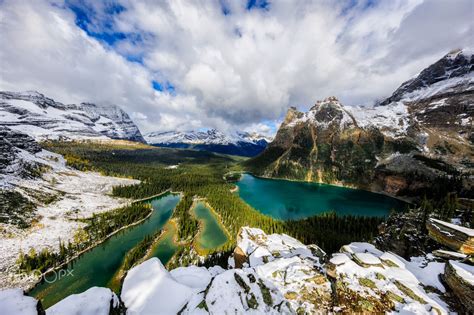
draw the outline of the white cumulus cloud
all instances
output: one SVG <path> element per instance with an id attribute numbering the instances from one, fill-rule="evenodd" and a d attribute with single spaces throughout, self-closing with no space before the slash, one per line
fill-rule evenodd
<path id="1" fill-rule="evenodd" d="M 255 8 L 247 9 L 247 1 L 199 1 L 183 0 L 169 1 L 123 0 L 100 2 L 88 0 L 54 1 L 41 0 L 19 1 L 8 0 L 0 2 L 0 90 L 36 90 L 64 102 L 88 101 L 117 104 L 130 113 L 143 132 L 155 130 L 186 130 L 209 127 L 225 130 L 257 130 L 267 134 L 273 133 L 276 125 L 289 106 L 307 109 L 317 100 L 330 95 L 338 96 L 346 105 L 366 104 L 387 96 L 399 85 L 454 48 L 472 45 L 473 24 L 472 20 L 473 2 L 469 0 L 449 1 L 445 0 L 341 1 L 269 1 L 265 9 Z M 111 45 L 89 35 L 76 24 L 76 16 L 70 4 L 87 6 L 93 15 L 88 22 L 90 31 L 125 34 Z M 151 81 L 173 86 L 173 90 L 154 91 Z M 120 5 L 121 10 L 110 14 L 105 3 Z M 126 56 L 139 56 L 139 62 L 133 62 Z"/>

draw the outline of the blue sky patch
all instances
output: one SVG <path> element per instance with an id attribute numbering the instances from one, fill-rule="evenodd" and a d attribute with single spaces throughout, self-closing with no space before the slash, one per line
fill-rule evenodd
<path id="1" fill-rule="evenodd" d="M 152 83 L 153 88 L 158 91 L 163 92 L 165 91 L 173 95 L 175 94 L 175 88 L 170 82 L 166 81 L 165 83 L 161 83 L 157 81 L 153 80 Z"/>
<path id="2" fill-rule="evenodd" d="M 270 8 L 270 4 L 268 1 L 264 0 L 249 0 L 247 3 L 247 7 L 246 5 L 247 10 L 250 10 L 254 8 L 259 9 L 269 10 Z"/>

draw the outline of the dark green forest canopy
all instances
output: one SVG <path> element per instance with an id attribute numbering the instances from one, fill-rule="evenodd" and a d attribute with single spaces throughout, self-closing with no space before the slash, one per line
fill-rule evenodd
<path id="1" fill-rule="evenodd" d="M 208 202 L 218 213 L 223 223 L 231 234 L 231 238 L 222 250 L 229 250 L 235 246 L 235 239 L 241 226 L 249 226 L 261 228 L 267 233 L 286 233 L 297 238 L 306 244 L 315 243 L 330 253 L 336 251 L 343 245 L 353 241 L 368 241 L 377 234 L 377 227 L 383 219 L 351 216 L 340 217 L 328 210 L 328 214 L 295 221 L 280 221 L 262 214 L 245 203 L 238 195 L 231 193 L 233 185 L 224 179 L 224 174 L 241 170 L 241 158 L 201 151 L 161 148 L 142 146 L 136 148 L 109 144 L 48 142 L 44 144 L 45 148 L 65 156 L 69 165 L 84 170 L 98 171 L 106 175 L 119 176 L 140 179 L 141 183 L 136 185 L 114 187 L 113 195 L 135 199 L 145 198 L 169 189 L 184 193 L 184 198 L 176 210 L 174 216 L 179 222 L 179 239 L 192 238 L 197 232 L 198 226 L 195 220 L 189 217 L 187 211 L 191 203 L 192 195 L 206 198 Z M 176 168 L 168 169 L 168 165 L 180 165 Z"/>

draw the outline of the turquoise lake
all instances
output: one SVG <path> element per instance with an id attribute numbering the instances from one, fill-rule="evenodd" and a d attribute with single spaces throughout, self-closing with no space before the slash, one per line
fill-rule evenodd
<path id="1" fill-rule="evenodd" d="M 193 211 L 198 220 L 203 220 L 203 231 L 200 232 L 198 242 L 200 247 L 207 249 L 213 249 L 218 247 L 222 245 L 227 241 L 227 237 L 225 233 L 210 210 L 206 206 L 203 202 L 198 202 Z"/>
<path id="2" fill-rule="evenodd" d="M 236 183 L 239 188 L 238 193 L 243 200 L 262 213 L 278 219 L 286 220 L 303 218 L 316 215 L 330 211 L 334 211 L 339 215 L 356 215 L 361 216 L 384 217 L 389 215 L 391 208 L 399 211 L 403 210 L 407 207 L 407 203 L 381 194 L 373 193 L 367 191 L 322 184 L 271 179 L 258 178 L 249 174 L 242 174 L 241 180 Z"/>
<path id="3" fill-rule="evenodd" d="M 149 200 L 154 210 L 150 217 L 141 223 L 123 230 L 114 235 L 99 245 L 86 252 L 69 264 L 67 268 L 73 274 L 57 279 L 53 273 L 48 280 L 38 285 L 32 290 L 28 294 L 42 300 L 43 306 L 47 308 L 52 305 L 70 295 L 80 293 L 94 286 L 107 287 L 109 283 L 121 265 L 125 254 L 140 242 L 148 235 L 151 235 L 159 230 L 164 226 L 171 216 L 180 199 L 180 195 L 169 193 L 163 196 Z M 166 248 L 166 250 L 157 252 L 156 255 L 165 265 L 174 252 L 169 253 L 176 248 Z"/>

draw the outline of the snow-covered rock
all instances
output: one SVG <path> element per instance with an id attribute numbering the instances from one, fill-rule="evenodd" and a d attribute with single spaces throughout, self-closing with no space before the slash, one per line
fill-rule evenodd
<path id="1" fill-rule="evenodd" d="M 54 139 L 120 139 L 144 142 L 142 135 L 127 113 L 116 106 L 87 103 L 75 104 L 62 104 L 35 91 L 19 92 L 5 92 L 0 92 L 0 124 L 25 133 L 38 140 Z"/>
<path id="2" fill-rule="evenodd" d="M 446 264 L 444 275 L 443 278 L 447 284 L 455 294 L 464 306 L 468 313 L 474 313 L 474 266 L 463 263 L 451 260 Z"/>
<path id="3" fill-rule="evenodd" d="M 214 267 L 208 269 L 194 266 L 178 268 L 168 272 L 157 258 L 153 258 L 130 270 L 125 279 L 121 297 L 130 314 L 143 314 L 157 312 L 167 314 L 181 312 L 196 314 L 208 312 L 212 314 L 235 313 L 275 314 L 286 313 L 293 314 L 301 311 L 314 312 L 330 309 L 331 289 L 329 282 L 322 272 L 322 265 L 309 249 L 298 241 L 286 235 L 267 235 L 262 230 L 253 228 L 242 228 L 237 245 L 253 258 L 248 267 L 225 270 Z M 261 257 L 268 257 L 267 261 Z"/>
<path id="4" fill-rule="evenodd" d="M 434 240 L 441 244 L 459 252 L 463 254 L 474 254 L 474 229 L 472 229 L 440 220 L 432 218 L 430 218 L 426 224 L 430 237 Z"/>
<path id="5" fill-rule="evenodd" d="M 42 311 L 42 308 L 38 306 L 38 301 L 32 297 L 25 296 L 21 289 L 9 289 L 5 290 L 0 290 L 0 314 L 11 315 L 35 315 Z"/>
<path id="6" fill-rule="evenodd" d="M 158 258 L 152 258 L 133 268 L 128 272 L 123 284 L 121 298 L 127 310 L 127 314 L 152 314 L 156 313 L 169 314 L 176 314 L 185 306 L 191 297 L 199 289 L 179 282 L 168 272 Z M 183 281 L 189 284 L 189 277 L 185 277 L 187 281 Z"/>
<path id="7" fill-rule="evenodd" d="M 120 307 L 120 303 L 117 295 L 108 288 L 93 287 L 82 293 L 70 295 L 64 299 L 47 309 L 46 315 L 106 315 L 112 314 L 114 310 L 118 311 Z"/>
<path id="8" fill-rule="evenodd" d="M 467 311 L 472 311 L 474 276 L 473 266 L 455 261 L 442 262 L 435 260 L 433 255 L 414 257 L 409 261 L 393 253 L 381 251 L 371 244 L 357 242 L 342 246 L 340 253 L 334 253 L 326 264 L 320 259 L 321 251 L 317 246 L 307 246 L 286 235 L 273 234 L 269 235 L 256 228 L 243 227 L 238 235 L 236 251 L 230 261 L 235 262 L 237 252 L 247 258 L 241 267 L 225 269 L 217 266 L 208 268 L 194 266 L 180 267 L 168 272 L 158 258 L 152 258 L 132 268 L 124 279 L 121 299 L 129 314 L 307 314 L 340 312 L 347 313 L 447 314 L 452 311 L 442 298 L 446 291 L 445 282 L 465 306 Z M 92 288 L 82 294 L 70 296 L 48 309 L 46 314 L 106 314 L 110 308 L 121 309 L 116 296 L 107 288 Z M 17 304 L 23 307 L 36 305 L 34 299 L 23 297 L 21 290 L 0 292 L 0 308 Z M 13 298 L 2 304 L 5 296 Z M 442 276 L 446 282 L 439 281 Z"/>
<path id="9" fill-rule="evenodd" d="M 342 253 L 334 253 L 326 267 L 327 273 L 336 280 L 336 294 L 341 304 L 339 306 L 342 311 L 349 312 L 388 312 L 392 310 L 404 312 L 423 314 L 435 313 L 440 314 L 448 314 L 449 308 L 441 299 L 439 294 L 432 292 L 434 290 L 440 293 L 445 292 L 445 288 L 439 280 L 439 275 L 444 273 L 445 263 L 430 261 L 425 257 L 412 257 L 410 262 L 393 253 L 380 251 L 370 244 L 364 243 L 352 243 L 341 248 Z"/>

